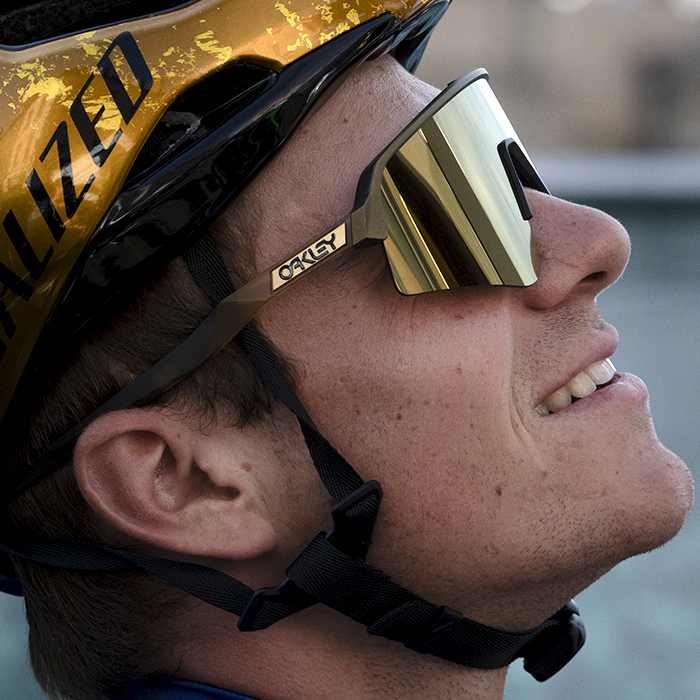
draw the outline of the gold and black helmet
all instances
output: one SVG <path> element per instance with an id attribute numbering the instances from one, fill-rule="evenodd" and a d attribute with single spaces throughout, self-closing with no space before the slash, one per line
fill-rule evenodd
<path id="1" fill-rule="evenodd" d="M 390 51 L 409 69 L 416 66 L 431 30 L 446 8 L 449 0 L 358 0 L 346 1 L 290 0 L 199 0 L 195 2 L 58 2 L 48 5 L 65 16 L 58 36 L 47 35 L 43 3 L 9 12 L 0 25 L 0 284 L 0 418 L 4 430 L 12 430 L 13 418 L 37 368 L 51 359 L 52 349 L 106 311 L 117 295 L 139 284 L 182 252 L 278 150 L 317 101 L 361 61 Z M 128 15 L 145 6 L 151 15 L 127 19 Z"/>
<path id="2" fill-rule="evenodd" d="M 198 0 L 186 3 L 159 0 L 48 0 L 4 11 L 0 31 L 0 446 L 13 433 L 28 397 L 43 391 L 41 373 L 65 343 L 111 311 L 110 305 L 125 292 L 137 288 L 178 255 L 205 251 L 208 262 L 223 266 L 224 289 L 214 289 L 215 311 L 174 353 L 190 362 L 189 342 L 202 330 L 208 346 L 207 323 L 234 297 L 221 255 L 207 250 L 207 227 L 281 147 L 308 113 L 361 62 L 389 53 L 410 70 L 415 68 L 432 30 L 451 0 Z M 0 591 L 22 594 L 12 562 L 18 558 L 70 569 L 107 570 L 138 567 L 161 577 L 174 586 L 238 616 L 240 630 L 260 630 L 319 601 L 365 625 L 368 631 L 465 666 L 497 669 L 522 656 L 530 673 L 541 681 L 553 675 L 579 650 L 586 635 L 573 602 L 533 630 L 516 633 L 489 628 L 415 595 L 366 563 L 365 557 L 382 496 L 380 484 L 363 480 L 319 433 L 259 334 L 247 326 L 234 332 L 272 393 L 296 414 L 320 478 L 335 501 L 332 531 L 318 535 L 290 566 L 281 585 L 256 591 L 214 569 L 90 543 L 27 536 L 18 543 L 0 532 Z M 458 182 L 490 243 L 482 247 L 444 180 L 440 205 L 453 214 L 434 223 L 433 207 L 422 207 L 431 228 L 448 228 L 459 222 L 478 249 L 479 264 L 463 270 L 457 265 L 473 254 L 458 235 L 453 243 L 464 250 L 450 262 L 447 246 L 433 251 L 448 262 L 435 268 L 468 279 L 474 269 L 492 284 L 530 284 L 537 278 L 529 250 L 528 208 L 522 185 L 546 191 L 485 86 L 485 72 L 479 71 L 448 89 L 427 111 L 445 116 L 447 103 L 477 110 L 494 129 L 482 133 L 467 119 L 468 140 L 460 138 L 463 119 L 458 120 L 454 142 L 462 145 L 461 162 L 449 144 L 450 128 L 433 142 L 444 145 L 440 170 Z M 69 459 L 75 440 L 94 412 L 10 478 L 2 474 L 3 502 Z M 487 217 L 475 183 L 454 164 L 473 162 L 491 189 L 499 189 L 506 207 L 524 230 L 520 238 Z M 163 391 L 171 380 L 158 374 L 159 362 L 96 410 L 127 407 Z M 387 171 L 398 189 L 406 179 L 416 201 L 424 205 L 435 192 L 424 192 L 399 164 L 414 162 L 411 147 L 402 144 L 365 173 Z M 279 268 L 280 286 L 294 277 L 293 265 L 315 264 L 334 243 L 335 230 L 313 246 Z M 354 244 L 369 233 L 373 197 L 369 206 L 352 213 Z M 509 282 L 513 259 L 523 258 L 529 277 Z M 418 266 L 408 277 L 416 283 L 436 271 Z M 212 280 L 189 267 L 205 292 Z M 409 239 L 432 245 L 430 230 Z M 419 290 L 449 288 L 446 284 L 417 285 Z M 403 253 L 393 263 L 402 265 L 411 257 Z M 510 237 L 524 246 L 503 247 Z M 173 370 L 172 382 L 185 375 Z"/>

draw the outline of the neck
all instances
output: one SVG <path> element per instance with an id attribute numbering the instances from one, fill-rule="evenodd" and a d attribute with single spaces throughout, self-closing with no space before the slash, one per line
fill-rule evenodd
<path id="1" fill-rule="evenodd" d="M 209 620 L 197 620 L 197 629 L 206 631 L 188 644 L 178 668 L 178 675 L 236 692 L 272 700 L 329 700 L 339 697 L 349 700 L 437 700 L 502 700 L 507 668 L 489 671 L 466 668 L 444 660 L 410 651 L 398 643 L 369 635 L 361 626 L 334 612 L 318 606 L 295 615 L 262 632 L 242 633 L 232 629 L 232 617 L 204 605 L 206 612 L 199 608 L 198 616 L 205 615 Z"/>

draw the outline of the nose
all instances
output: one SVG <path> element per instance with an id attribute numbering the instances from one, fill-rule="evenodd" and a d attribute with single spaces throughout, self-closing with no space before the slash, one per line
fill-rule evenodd
<path id="1" fill-rule="evenodd" d="M 598 210 L 564 201 L 537 191 L 528 190 L 527 194 L 533 213 L 531 224 L 533 243 L 540 257 L 540 274 L 537 282 L 524 290 L 524 300 L 529 307 L 542 309 L 551 308 L 566 300 L 572 300 L 576 297 L 593 297 L 616 280 L 622 273 L 628 261 L 630 250 L 629 236 L 623 226 L 613 218 Z"/>

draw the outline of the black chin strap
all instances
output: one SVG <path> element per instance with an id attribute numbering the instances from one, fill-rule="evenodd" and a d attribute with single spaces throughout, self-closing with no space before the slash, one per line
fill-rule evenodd
<path id="1" fill-rule="evenodd" d="M 333 510 L 334 527 L 330 533 L 318 535 L 288 569 L 288 577 L 280 586 L 257 590 L 246 605 L 238 625 L 241 630 L 262 629 L 294 611 L 320 602 L 365 625 L 369 633 L 395 640 L 416 651 L 437 656 L 467 666 L 486 669 L 503 667 L 520 657 L 525 657 L 525 669 L 542 682 L 559 670 L 578 652 L 585 640 L 585 629 L 573 601 L 534 630 L 518 633 L 497 630 L 467 619 L 458 612 L 444 606 L 438 607 L 392 582 L 388 576 L 364 562 L 382 496 L 380 484 L 374 480 L 365 484 L 352 467 L 319 432 L 282 371 L 266 341 L 253 327 L 248 326 L 237 336 L 262 378 L 278 399 L 296 415 L 318 474 L 337 504 Z M 206 233 L 183 256 L 196 281 L 214 303 L 218 303 L 235 291 L 222 257 L 212 238 Z"/>
<path id="2" fill-rule="evenodd" d="M 254 590 L 237 580 L 211 568 L 83 542 L 38 541 L 0 544 L 0 551 L 53 566 L 90 570 L 115 570 L 137 566 L 168 581 L 172 586 L 239 617 L 239 630 L 262 630 L 287 616 L 319 602 L 366 626 L 368 633 L 397 641 L 416 652 L 434 655 L 472 668 L 491 669 L 504 667 L 521 657 L 525 659 L 525 669 L 541 682 L 553 676 L 578 652 L 585 640 L 585 629 L 573 601 L 536 628 L 525 632 L 508 632 L 482 625 L 445 606 L 434 605 L 393 582 L 386 574 L 368 565 L 365 559 L 383 493 L 378 481 L 365 482 L 318 431 L 279 366 L 265 339 L 253 327 L 247 327 L 237 336 L 262 377 L 278 399 L 296 415 L 319 476 L 336 503 L 332 511 L 333 527 L 329 533 L 320 533 L 288 568 L 287 577 L 279 586 Z M 216 303 L 233 292 L 229 275 L 214 241 L 206 234 L 184 257 L 195 279 Z"/>

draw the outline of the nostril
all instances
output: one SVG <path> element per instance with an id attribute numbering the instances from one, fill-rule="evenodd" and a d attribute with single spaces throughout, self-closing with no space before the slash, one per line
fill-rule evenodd
<path id="1" fill-rule="evenodd" d="M 602 270 L 590 274 L 583 279 L 584 282 L 593 282 L 598 281 L 606 277 L 607 273 Z"/>

